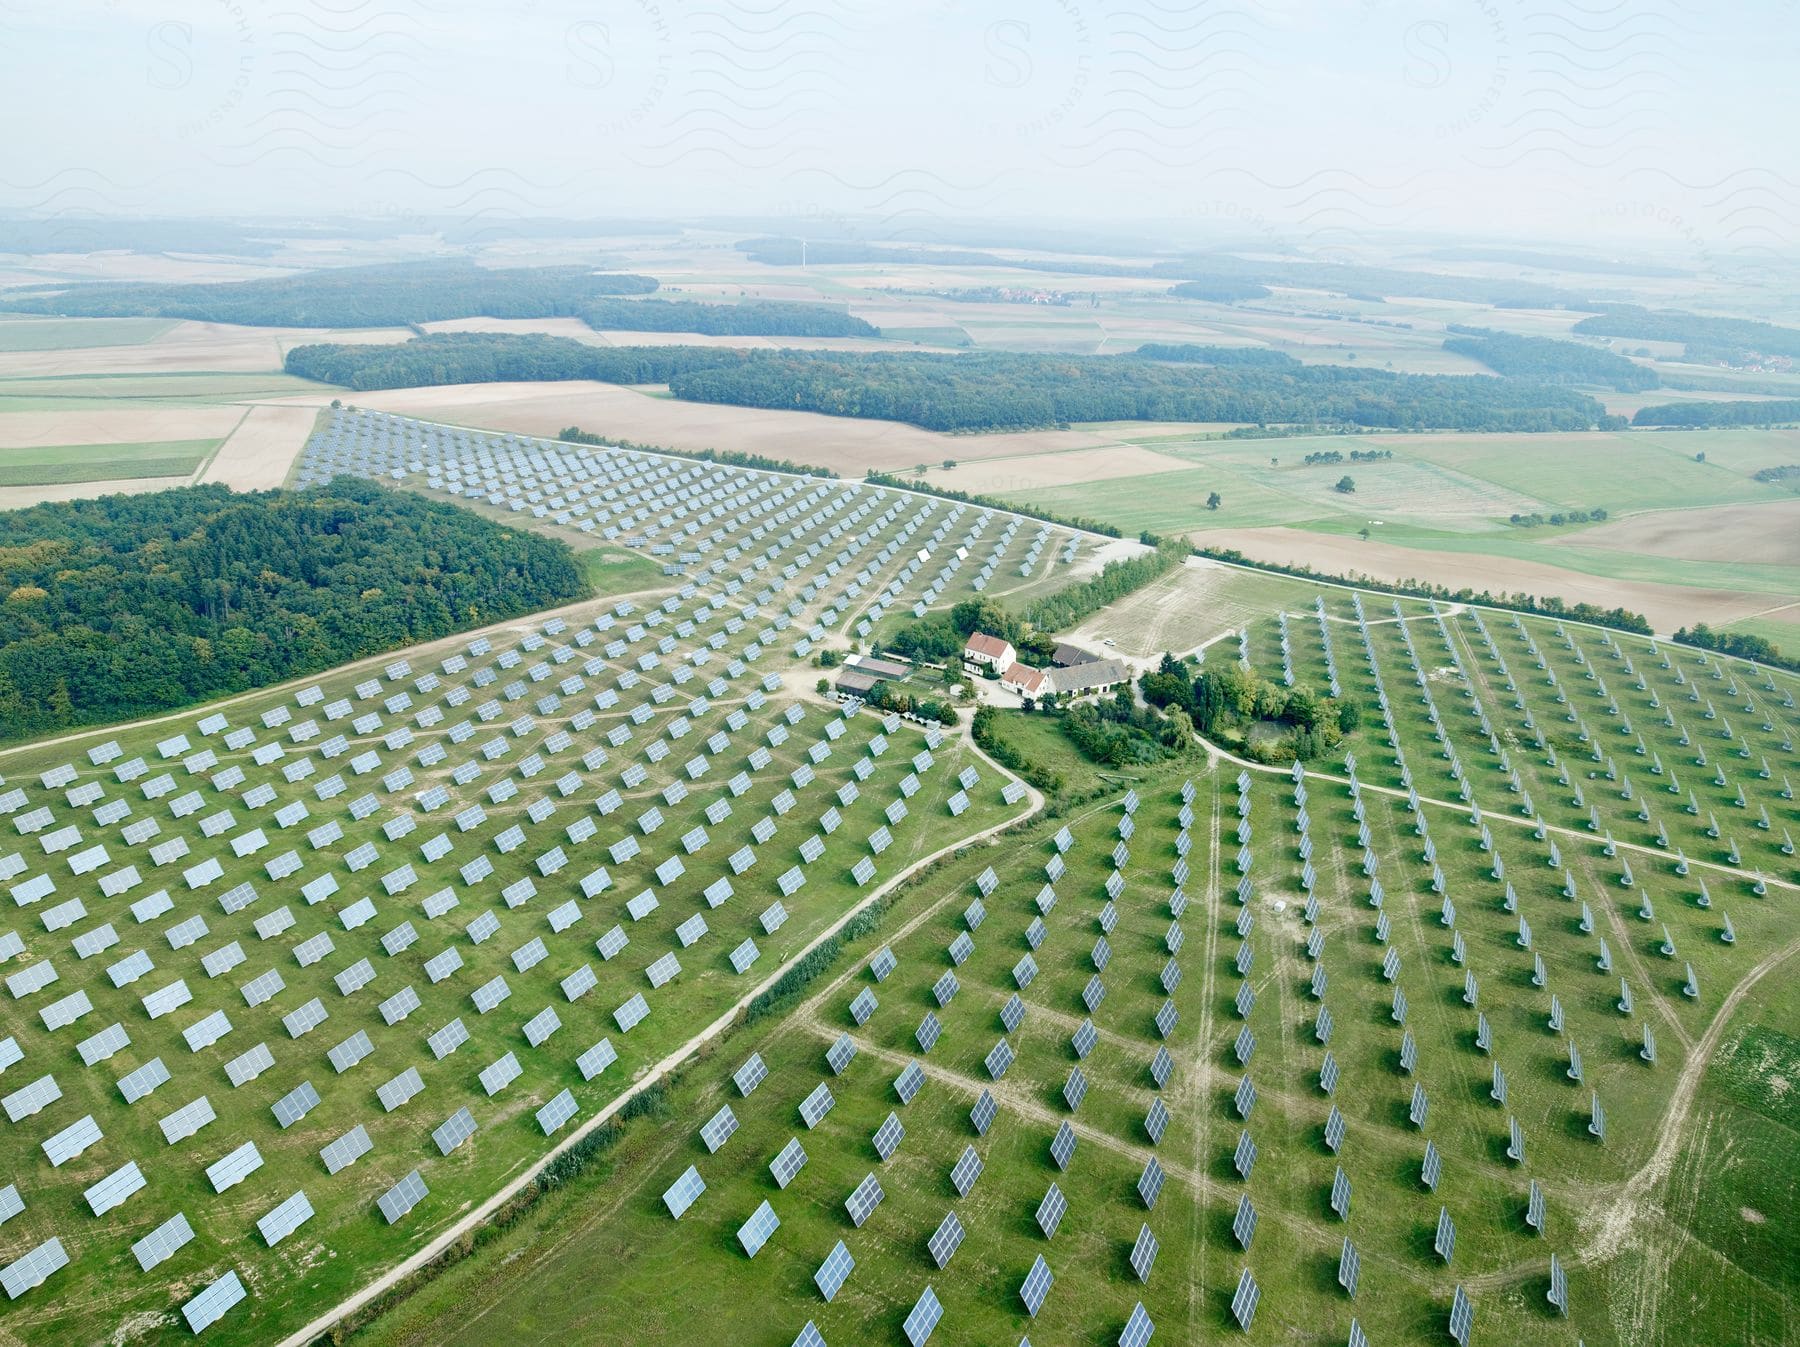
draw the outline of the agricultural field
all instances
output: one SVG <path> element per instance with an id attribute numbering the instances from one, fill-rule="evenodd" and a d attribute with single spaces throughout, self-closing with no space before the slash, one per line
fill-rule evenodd
<path id="1" fill-rule="evenodd" d="M 1026 548 L 1040 526 L 906 494 L 621 452 L 546 446 L 345 413 L 314 435 L 308 477 L 429 457 L 438 477 L 506 471 L 521 513 L 548 486 L 571 533 L 604 534 L 617 580 L 646 588 L 221 704 L 0 753 L 0 809 L 18 843 L 0 862 L 18 917 L 0 937 L 0 1104 L 8 1115 L 0 1258 L 10 1298 L 7 1329 L 35 1343 L 151 1340 L 183 1323 L 226 1341 L 265 1343 L 295 1331 L 410 1258 L 442 1247 L 522 1190 L 547 1155 L 592 1131 L 738 1015 L 781 974 L 918 864 L 1027 815 L 1034 796 L 955 734 L 813 698 L 798 663 L 813 644 L 868 631 L 881 603 L 953 603 L 1007 564 L 1070 579 L 1098 543 L 1066 531 Z M 693 553 L 645 568 L 669 535 Z"/>
<path id="2" fill-rule="evenodd" d="M 724 1340 L 753 1344 L 905 1342 L 908 1323 L 935 1322 L 931 1342 L 1116 1341 L 1131 1323 L 1186 1340 L 1331 1343 L 1444 1341 L 1466 1305 L 1470 1341 L 1787 1344 L 1796 1313 L 1791 1179 L 1800 1151 L 1788 1089 L 1800 1039 L 1794 963 L 1794 679 L 1589 628 L 1446 605 L 1434 611 L 1365 594 L 1323 591 L 1244 623 L 1237 651 L 1263 674 L 1356 699 L 1372 716 L 1341 753 L 1301 771 L 1239 763 L 1214 752 L 1102 782 L 1094 797 L 969 850 L 912 885 L 789 1015 L 744 1029 L 685 1071 L 652 1123 L 632 1124 L 609 1163 L 351 1336 L 362 1347 L 481 1343 L 499 1322 L 526 1344 L 604 1333 L 655 1342 L 703 1320 Z"/>

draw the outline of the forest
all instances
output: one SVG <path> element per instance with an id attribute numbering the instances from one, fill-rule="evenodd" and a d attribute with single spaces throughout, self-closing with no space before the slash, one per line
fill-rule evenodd
<path id="1" fill-rule="evenodd" d="M 1144 343 L 1133 352 L 1141 358 L 1180 364 L 1201 364 L 1222 367 L 1277 369 L 1300 369 L 1303 363 L 1289 354 L 1269 348 L 1252 346 L 1226 347 L 1188 343 Z"/>
<path id="2" fill-rule="evenodd" d="M 1223 277 L 1183 282 L 1172 287 L 1169 292 L 1172 297 L 1219 303 L 1229 303 L 1252 299 L 1268 298 L 1272 292 L 1266 287 L 1256 282 Z"/>
<path id="3" fill-rule="evenodd" d="M 1800 422 L 1800 399 L 1768 399 L 1759 400 L 1692 401 L 1641 407 L 1631 418 L 1635 426 L 1695 428 L 1706 427 L 1763 426 Z"/>
<path id="4" fill-rule="evenodd" d="M 906 352 L 744 351 L 694 347 L 605 348 L 544 336 L 458 334 L 430 336 L 395 346 L 315 345 L 296 347 L 286 357 L 287 372 L 357 390 L 474 382 L 586 379 L 617 383 L 667 383 L 673 395 L 687 400 L 907 422 L 940 432 L 1037 429 L 1084 421 L 1211 421 L 1513 432 L 1569 431 L 1624 424 L 1591 398 L 1567 389 L 1487 376 L 1422 375 L 1336 365 L 1172 365 L 1133 354 L 1076 357 L 985 351 L 956 356 Z"/>
<path id="5" fill-rule="evenodd" d="M 10 311 L 75 316 L 147 316 L 263 326 L 348 328 L 398 326 L 470 317 L 523 318 L 579 315 L 601 297 L 646 294 L 658 288 L 655 279 L 642 275 L 597 273 L 585 266 L 486 268 L 462 261 L 360 266 L 314 271 L 276 279 L 221 283 L 86 283 L 44 294 L 43 287 L 0 292 L 0 306 Z"/>
<path id="6" fill-rule="evenodd" d="M 1757 363 L 1758 356 L 1800 357 L 1800 330 L 1758 321 L 1702 315 L 1674 310 L 1650 310 L 1631 305 L 1614 305 L 1575 324 L 1574 332 L 1636 340 L 1653 340 L 1683 343 L 1689 360 L 1745 364 Z"/>
<path id="7" fill-rule="evenodd" d="M 1137 277 L 1197 283 L 1194 297 L 1207 298 L 1207 291 L 1247 298 L 1262 296 L 1239 291 L 1272 287 L 1318 290 L 1357 295 L 1422 297 L 1519 307 L 1593 309 L 1578 295 L 1543 284 L 1513 279 L 1477 277 L 1339 263 L 1253 259 L 1225 253 L 1208 253 L 1148 263 L 1096 261 L 1076 256 L 1020 257 L 965 249 L 917 248 L 881 243 L 807 240 L 767 236 L 738 241 L 734 246 L 752 261 L 779 266 L 850 264 L 876 262 L 912 266 L 990 267 L 1070 275 Z"/>
<path id="8" fill-rule="evenodd" d="M 136 717 L 262 686 L 583 597 L 589 586 L 566 544 L 488 521 L 470 510 L 343 477 L 323 488 L 239 494 L 217 485 L 40 505 L 0 517 L 0 739 L 28 738 L 76 726 Z"/>
<path id="9" fill-rule="evenodd" d="M 652 299 L 646 300 L 604 300 L 589 306 L 579 315 L 596 330 L 687 332 L 717 335 L 759 335 L 879 338 L 880 329 L 838 307 L 817 303 L 759 301 L 733 304 Z"/>
<path id="10" fill-rule="evenodd" d="M 1549 338 L 1523 336 L 1480 327 L 1452 325 L 1447 329 L 1452 335 L 1442 344 L 1445 350 L 1477 360 L 1505 377 L 1530 379 L 1547 384 L 1581 384 L 1605 386 L 1621 392 L 1641 391 L 1661 386 L 1656 372 L 1610 350 Z"/>

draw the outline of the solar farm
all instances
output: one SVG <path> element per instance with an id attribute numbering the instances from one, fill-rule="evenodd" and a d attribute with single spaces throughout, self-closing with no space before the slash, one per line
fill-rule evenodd
<path id="1" fill-rule="evenodd" d="M 177 716 L 6 754 L 0 805 L 14 843 L 0 859 L 15 918 L 1 934 L 0 1103 L 6 1113 L 0 1261 L 8 1330 L 33 1342 L 90 1341 L 126 1319 L 263 1343 L 301 1326 L 289 1282 L 300 1278 L 322 1310 L 440 1235 L 620 1099 L 649 1069 L 724 1017 L 888 880 L 925 855 L 1025 813 L 1029 792 L 937 728 L 788 695 L 781 672 L 836 625 L 877 621 L 884 605 L 973 593 L 1000 563 L 1064 570 L 1089 539 L 912 495 L 636 455 L 573 451 L 345 414 L 310 446 L 303 479 L 349 470 L 381 475 L 418 455 L 433 456 L 432 481 L 531 507 L 557 482 L 555 513 L 668 556 L 666 599 L 596 604 Z M 955 552 L 990 551 L 987 573 Z"/>
<path id="2" fill-rule="evenodd" d="M 1105 540 L 1055 525 L 906 492 L 337 411 L 311 440 L 297 482 L 364 473 L 647 552 L 663 563 L 667 592 L 595 602 L 177 715 L 0 755 L 1 875 L 14 903 L 0 935 L 0 1277 L 4 1331 L 36 1345 L 181 1336 L 266 1344 L 303 1332 L 385 1273 L 454 1239 L 549 1156 L 683 1060 L 663 1143 L 624 1161 L 580 1237 L 518 1250 L 525 1274 L 477 1314 L 446 1313 L 405 1341 L 659 1341 L 707 1323 L 733 1344 L 1139 1343 L 1212 1338 L 1327 1344 L 1626 1342 L 1591 1274 L 1611 1232 L 1659 1182 L 1732 1011 L 1794 953 L 1794 679 L 1688 649 L 1558 621 L 1309 585 L 1208 652 L 1365 706 L 1347 752 L 1291 769 L 1200 754 L 1057 812 L 954 732 L 809 695 L 806 657 L 827 642 L 866 639 L 887 616 L 1065 583 Z M 739 1024 L 741 1008 L 827 933 L 843 929 L 855 957 L 779 1018 Z M 928 857 L 871 934 L 854 915 Z M 1721 1306 L 1720 1342 L 1779 1341 Z"/>
<path id="3" fill-rule="evenodd" d="M 1651 1190 L 1734 1003 L 1797 948 L 1792 931 L 1792 685 L 1648 642 L 1487 612 L 1396 615 L 1369 596 L 1336 593 L 1312 617 L 1272 618 L 1246 634 L 1245 649 L 1306 679 L 1367 695 L 1383 721 L 1345 761 L 1322 772 L 1257 770 L 1216 759 L 1209 772 L 1165 775 L 964 857 L 901 929 L 869 940 L 856 965 L 775 1029 L 718 1054 L 682 1106 L 691 1130 L 563 1248 L 518 1250 L 526 1269 L 491 1309 L 530 1342 L 602 1323 L 617 1340 L 655 1341 L 696 1319 L 731 1326 L 727 1340 L 777 1344 L 1196 1340 L 1356 1344 L 1627 1341 L 1586 1267 L 1614 1221 Z M 1711 1306 L 1714 1342 L 1778 1341 L 1786 1330 L 1744 1307 Z M 475 1344 L 485 1330 L 413 1320 L 371 1340 Z"/>

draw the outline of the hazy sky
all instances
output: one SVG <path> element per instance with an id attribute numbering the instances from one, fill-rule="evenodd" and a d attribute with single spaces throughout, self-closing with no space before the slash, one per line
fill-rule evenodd
<path id="1" fill-rule="evenodd" d="M 1800 244 L 1798 0 L 923 0 L 491 0 L 0 0 L 0 207 L 70 213 L 446 214 L 498 221 L 523 215 L 738 213 L 870 221 L 861 228 L 926 231 L 934 221 L 977 215 L 1069 224 L 1155 219 L 1294 247 L 1350 246 L 1395 230 L 1463 230 L 1569 239 L 1629 239 L 1691 265 Z"/>

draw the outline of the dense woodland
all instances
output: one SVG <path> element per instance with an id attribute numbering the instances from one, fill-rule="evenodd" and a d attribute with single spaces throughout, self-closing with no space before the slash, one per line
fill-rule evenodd
<path id="1" fill-rule="evenodd" d="M 829 304 L 790 302 L 752 302 L 729 304 L 651 299 L 602 301 L 584 308 L 580 316 L 594 329 L 657 332 L 688 332 L 718 335 L 763 335 L 829 337 L 880 337 L 880 329 Z"/>
<path id="2" fill-rule="evenodd" d="M 701 346 L 598 347 L 569 338 L 533 334 L 441 333 L 394 345 L 318 344 L 293 347 L 287 354 L 284 368 L 292 374 L 360 391 L 459 383 L 584 380 L 626 384 L 661 384 L 688 370 L 749 360 L 748 352 Z"/>
<path id="3" fill-rule="evenodd" d="M 1546 307 L 1593 308 L 1578 295 L 1539 283 L 1502 278 L 1475 277 L 1337 263 L 1248 259 L 1225 253 L 1209 253 L 1153 262 L 1105 262 L 1071 256 L 1019 257 L 965 249 L 908 247 L 881 243 L 806 240 L 767 236 L 743 240 L 734 245 L 751 260 L 776 266 L 883 263 L 962 268 L 980 266 L 1071 275 L 1138 277 L 1196 283 L 1195 297 L 1205 299 L 1215 293 L 1244 298 L 1263 297 L 1245 289 L 1267 291 L 1268 287 L 1317 290 L 1361 296 L 1407 296 L 1493 304 L 1509 307 Z"/>
<path id="4" fill-rule="evenodd" d="M 1266 287 L 1256 282 L 1222 277 L 1183 282 L 1172 287 L 1169 293 L 1173 297 L 1219 303 L 1228 303 L 1269 297 L 1272 292 Z"/>
<path id="5" fill-rule="evenodd" d="M 437 335 L 394 346 L 308 345 L 288 352 L 288 372 L 357 390 L 471 382 L 588 379 L 617 383 L 667 383 L 676 397 L 697 401 L 901 421 L 940 431 L 982 431 L 1044 428 L 1084 421 L 1231 421 L 1382 428 L 1536 432 L 1579 430 L 1616 423 L 1595 400 L 1570 390 L 1487 376 L 1420 375 L 1336 365 L 1175 365 L 1138 356 L 1055 356 L 1002 352 L 947 355 L 908 352 L 744 351 L 694 347 L 596 348 L 565 338 L 492 334 Z"/>
<path id="6" fill-rule="evenodd" d="M 35 290 L 0 292 L 0 309 L 71 316 L 150 316 L 237 324 L 300 327 L 370 327 L 397 326 L 479 316 L 502 318 L 578 317 L 596 300 L 609 296 L 647 294 L 658 287 L 653 277 L 600 273 L 583 266 L 486 268 L 459 261 L 351 267 L 309 272 L 285 278 L 226 283 L 96 283 L 71 286 L 53 294 Z"/>
<path id="7" fill-rule="evenodd" d="M 1453 325 L 1447 330 L 1453 334 L 1443 344 L 1445 350 L 1479 361 L 1503 376 L 1528 379 L 1547 384 L 1576 384 L 1599 385 L 1623 392 L 1642 391 L 1660 386 L 1656 372 L 1614 352 L 1574 342 L 1512 334 L 1485 328 Z"/>
<path id="8" fill-rule="evenodd" d="M 1616 305 L 1575 324 L 1574 332 L 1636 340 L 1653 340 L 1683 343 L 1688 359 L 1719 361 L 1732 364 L 1754 364 L 1763 356 L 1800 357 L 1800 330 L 1758 321 L 1702 315 L 1672 310 L 1650 310 L 1630 305 Z"/>
<path id="9" fill-rule="evenodd" d="M 35 506 L 0 517 L 0 738 L 15 739 L 153 713 L 276 682 L 582 597 L 589 591 L 580 567 L 565 544 L 488 521 L 471 511 L 347 477 L 315 490 L 239 494 L 215 485 Z"/>
<path id="10" fill-rule="evenodd" d="M 1223 367 L 1274 369 L 1300 369 L 1304 365 L 1292 355 L 1269 348 L 1249 346 L 1231 347 L 1185 343 L 1145 343 L 1136 348 L 1135 354 L 1142 358 L 1177 364 L 1200 364 Z"/>
<path id="11" fill-rule="evenodd" d="M 1685 428 L 1783 425 L 1800 421 L 1800 399 L 1768 399 L 1764 400 L 1690 401 L 1641 407 L 1631 419 L 1636 426 L 1660 426 Z"/>

